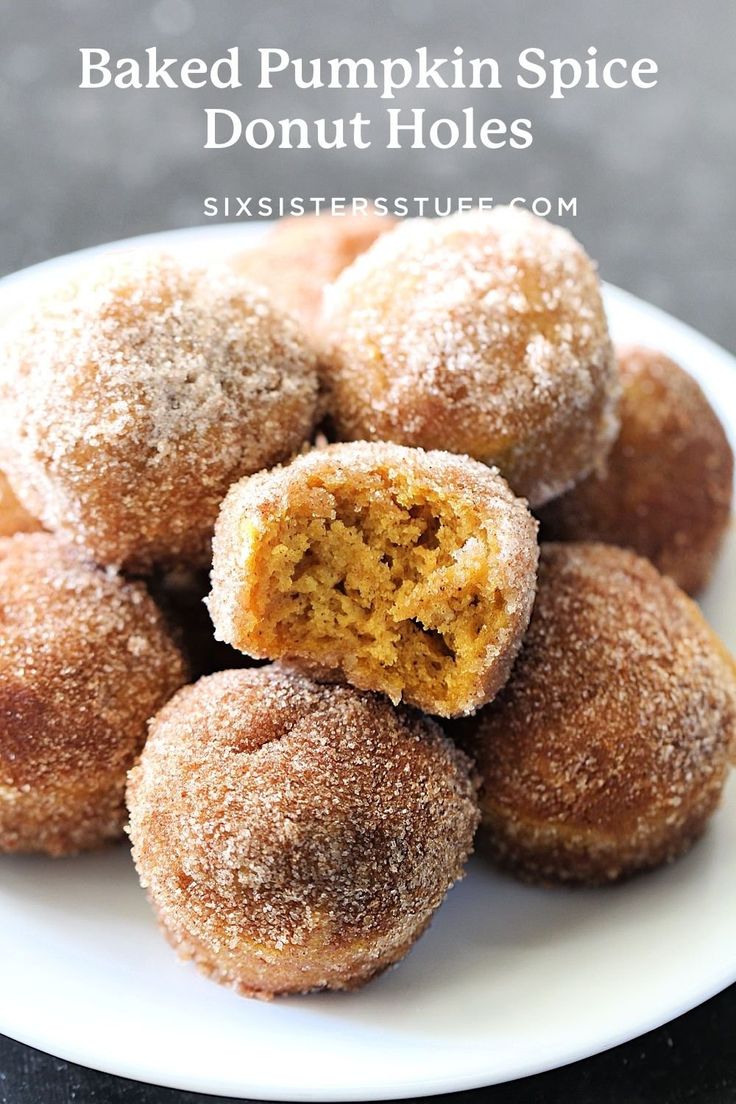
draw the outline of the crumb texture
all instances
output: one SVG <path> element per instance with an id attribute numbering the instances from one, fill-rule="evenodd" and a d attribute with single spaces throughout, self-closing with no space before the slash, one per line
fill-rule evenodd
<path id="1" fill-rule="evenodd" d="M 507 685 L 493 704 L 454 731 L 475 757 L 482 780 L 483 845 L 504 864 L 537 881 L 606 882 L 676 857 L 701 833 L 718 802 L 736 740 L 736 674 L 733 662 L 689 598 L 643 559 L 627 551 L 602 544 L 544 544 L 542 548 L 536 604 L 527 636 Z"/>
<path id="2" fill-rule="evenodd" d="M 152 723 L 149 741 L 129 781 L 130 830 L 136 864 L 169 939 L 182 955 L 193 958 L 206 973 L 248 995 L 264 996 L 322 988 L 353 988 L 401 957 L 424 929 L 452 883 L 461 876 L 478 818 L 468 761 L 432 722 L 406 710 L 395 710 L 386 699 L 339 686 L 318 685 L 294 671 L 276 665 L 256 670 L 220 672 L 180 692 Z"/>
<path id="3" fill-rule="evenodd" d="M 384 444 L 337 445 L 306 455 L 278 472 L 264 473 L 233 488 L 223 506 L 215 543 L 210 608 L 219 636 L 244 652 L 262 658 L 288 658 L 316 672 L 340 673 L 361 689 L 381 689 L 391 697 L 446 716 L 468 712 L 489 698 L 503 682 L 527 622 L 533 598 L 536 555 L 535 526 L 523 502 L 513 497 L 502 478 L 479 463 L 445 453 L 427 453 Z"/>

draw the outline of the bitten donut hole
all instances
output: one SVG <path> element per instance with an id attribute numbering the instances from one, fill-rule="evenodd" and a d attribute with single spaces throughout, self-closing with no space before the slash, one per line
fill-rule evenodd
<path id="1" fill-rule="evenodd" d="M 455 713 L 487 662 L 487 654 L 507 620 L 504 601 L 493 577 L 498 548 L 481 515 L 464 501 L 449 501 L 429 488 L 399 476 L 388 482 L 377 477 L 349 486 L 339 479 L 320 478 L 301 502 L 259 536 L 249 567 L 250 578 L 260 580 L 247 631 L 266 654 L 286 655 L 332 669 L 339 668 L 359 685 L 381 685 L 394 701 L 437 698 L 444 712 Z"/>

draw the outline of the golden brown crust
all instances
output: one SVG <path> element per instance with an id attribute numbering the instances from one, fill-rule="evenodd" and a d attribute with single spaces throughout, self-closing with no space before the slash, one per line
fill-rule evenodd
<path id="1" fill-rule="evenodd" d="M 357 442 L 326 447 L 297 458 L 288 466 L 245 479 L 231 489 L 221 508 L 213 549 L 212 591 L 208 603 L 218 637 L 254 657 L 291 660 L 317 678 L 336 674 L 362 689 L 383 691 L 393 698 L 442 716 L 466 714 L 488 701 L 505 681 L 527 624 L 534 595 L 537 550 L 535 524 L 523 501 L 515 498 L 497 472 L 467 457 L 437 451 L 427 452 L 381 442 Z M 443 560 L 431 557 L 411 565 L 411 577 L 392 579 L 378 595 L 367 593 L 367 573 L 355 583 L 363 590 L 354 600 L 372 619 L 349 640 L 337 628 L 351 613 L 328 613 L 316 647 L 287 630 L 283 611 L 262 608 L 274 590 L 269 574 L 284 551 L 278 529 L 313 524 L 319 517 L 343 527 L 354 548 L 348 559 L 354 568 L 367 543 L 379 551 L 374 510 L 393 517 L 397 500 L 403 501 L 409 527 L 425 498 L 432 501 L 430 520 L 436 528 L 436 542 L 442 542 L 445 527 L 453 539 L 465 512 L 472 515 L 472 529 Z M 425 633 L 452 635 L 457 597 L 457 625 L 468 604 L 477 607 L 479 654 L 471 667 L 471 640 L 453 657 L 452 671 L 464 682 L 459 697 L 439 679 L 425 685 L 402 670 L 400 654 L 381 652 L 380 669 L 367 669 L 363 660 L 381 646 L 382 631 L 402 633 L 404 623 L 420 624 Z M 304 597 L 303 623 L 313 622 L 322 591 L 316 587 Z M 287 591 L 315 552 L 309 545 L 292 566 Z M 397 568 L 399 548 L 388 542 L 385 557 Z M 327 584 L 328 589 L 351 589 L 350 580 L 336 578 Z"/>
<path id="2" fill-rule="evenodd" d="M 644 556 L 691 595 L 700 591 L 710 578 L 730 518 L 733 483 L 733 456 L 726 434 L 697 382 L 663 353 L 637 346 L 616 349 L 623 386 L 620 433 L 602 469 L 544 508 L 540 514 L 545 536 L 552 540 L 601 541 L 627 547 Z"/>
<path id="3" fill-rule="evenodd" d="M 0 471 L 0 537 L 7 537 L 19 532 L 36 532 L 42 529 L 41 524 L 31 516 L 18 500 L 4 474 Z"/>
<path id="4" fill-rule="evenodd" d="M 216 980 L 248 995 L 270 996 L 282 993 L 355 987 L 400 958 L 422 932 L 450 886 L 462 873 L 478 818 L 469 763 L 432 722 L 406 710 L 395 710 L 385 699 L 345 687 L 319 685 L 294 672 L 276 665 L 255 670 L 220 672 L 182 690 L 155 718 L 140 762 L 130 773 L 128 796 L 133 853 L 139 874 L 173 946 Z"/>
<path id="5" fill-rule="evenodd" d="M 133 252 L 105 257 L 84 267 L 73 281 L 54 288 L 5 328 L 3 361 L 0 365 L 0 447 L 2 462 L 25 505 L 47 525 L 84 547 L 96 561 L 146 571 L 156 561 L 205 564 L 219 502 L 233 479 L 290 457 L 310 434 L 315 416 L 317 389 L 315 358 L 292 322 L 275 311 L 261 294 L 229 272 L 190 270 L 166 255 Z"/>
<path id="6" fill-rule="evenodd" d="M 241 996 L 267 1001 L 277 997 L 318 990 L 355 991 L 400 962 L 431 924 L 431 917 L 401 945 L 392 945 L 382 952 L 362 953 L 352 946 L 331 948 L 328 962 L 324 954 L 316 970 L 312 961 L 316 950 L 308 946 L 290 955 L 287 962 L 282 962 L 280 954 L 270 956 L 263 950 L 248 963 L 247 975 L 243 977 L 242 957 L 237 950 L 233 953 L 221 946 L 215 955 L 205 941 L 192 936 L 191 932 L 170 927 L 162 917 L 160 910 L 156 909 L 160 928 L 170 945 L 182 959 L 193 962 L 201 972 L 214 981 L 233 989 Z"/>
<path id="7" fill-rule="evenodd" d="M 601 544 L 542 544 L 536 604 L 525 641 L 508 683 L 494 703 L 471 720 L 457 725 L 452 732 L 475 757 L 481 778 L 482 846 L 504 865 L 534 881 L 607 882 L 676 857 L 701 833 L 720 796 L 736 734 L 736 677 L 730 661 L 691 600 L 645 560 L 625 550 Z"/>
<path id="8" fill-rule="evenodd" d="M 412 220 L 380 239 L 339 277 L 324 297 L 325 377 L 329 388 L 328 405 L 339 438 L 390 441 L 463 453 L 498 467 L 514 489 L 536 506 L 560 493 L 601 463 L 616 434 L 617 377 L 595 267 L 568 232 L 518 209 L 497 208 L 492 212 L 460 215 L 440 220 Z"/>
<path id="9" fill-rule="evenodd" d="M 266 237 L 254 247 L 236 254 L 231 262 L 236 271 L 266 289 L 277 304 L 294 315 L 310 330 L 314 330 L 321 310 L 323 290 L 330 283 L 380 236 L 396 224 L 395 219 L 370 210 L 364 214 L 291 216 L 280 219 Z"/>
<path id="10" fill-rule="evenodd" d="M 124 799 L 125 775 L 145 740 L 146 721 L 185 680 L 185 665 L 155 606 L 140 584 L 127 583 L 84 562 L 77 552 L 48 534 L 28 534 L 0 540 L 0 833 L 0 851 L 43 851 L 57 855 L 94 847 L 119 837 L 125 822 Z"/>

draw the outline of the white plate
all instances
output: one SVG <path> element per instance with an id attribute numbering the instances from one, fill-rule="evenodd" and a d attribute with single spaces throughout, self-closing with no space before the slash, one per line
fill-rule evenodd
<path id="1" fill-rule="evenodd" d="M 341 1101 L 417 1096 L 471 1088 L 539 1072 L 603 1050 L 670 1020 L 736 980 L 736 790 L 732 781 L 725 804 L 702 842 L 680 863 L 622 886 L 595 891 L 541 891 L 521 886 L 474 861 L 466 880 L 451 892 L 430 930 L 400 967 L 358 993 L 311 996 L 266 1004 L 242 999 L 200 977 L 192 966 L 181 964 L 162 939 L 139 887 L 125 848 L 72 860 L 0 858 L 0 1031 L 60 1057 L 115 1074 L 192 1091 L 263 1099 Z M 736 363 L 726 352 L 660 311 L 610 286 L 605 296 L 615 338 L 646 342 L 670 352 L 701 381 L 736 442 Z M 736 647 L 736 540 L 731 539 L 704 606 L 714 625 L 732 648 Z M 157 235 L 144 241 L 203 254 L 252 239 L 252 228 L 207 228 Z M 76 262 L 80 253 L 27 270 L 2 283 L 8 292 Z"/>

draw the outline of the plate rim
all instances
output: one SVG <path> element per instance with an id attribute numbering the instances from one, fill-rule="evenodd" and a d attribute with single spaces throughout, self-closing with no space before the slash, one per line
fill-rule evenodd
<path id="1" fill-rule="evenodd" d="M 176 1091 L 201 1094 L 221 1098 L 302 1104 L 350 1104 L 430 1097 L 493 1087 L 552 1072 L 588 1059 L 635 1040 L 671 1022 L 716 996 L 736 982 L 736 966 L 724 982 L 718 981 L 698 990 L 698 995 L 689 997 L 672 1013 L 642 1018 L 632 1031 L 630 1027 L 610 1034 L 603 1044 L 570 1049 L 564 1056 L 545 1059 L 533 1069 L 510 1067 L 501 1077 L 479 1080 L 476 1073 L 468 1074 L 465 1080 L 453 1074 L 422 1080 L 387 1081 L 382 1087 L 376 1083 L 370 1091 L 337 1087 L 333 1089 L 316 1088 L 295 1092 L 293 1086 L 274 1082 L 267 1090 L 260 1086 L 244 1091 L 222 1083 L 218 1088 L 210 1078 L 197 1083 L 189 1079 L 178 1080 L 175 1076 L 163 1077 L 152 1070 L 133 1071 L 126 1066 L 124 1058 L 114 1069 L 107 1063 L 98 1064 L 71 1048 L 63 1048 L 63 1053 L 34 1041 L 30 1033 L 13 1034 L 0 1021 L 0 1032 L 10 1039 L 58 1059 L 110 1076 Z"/>

